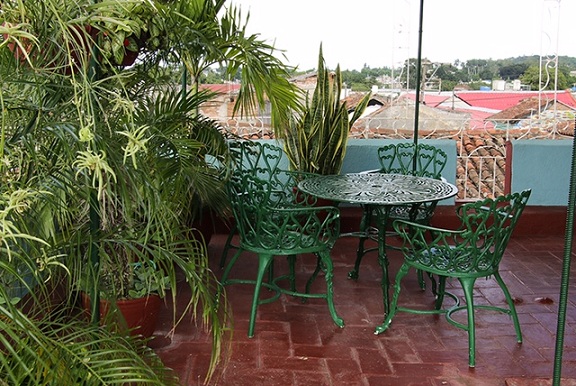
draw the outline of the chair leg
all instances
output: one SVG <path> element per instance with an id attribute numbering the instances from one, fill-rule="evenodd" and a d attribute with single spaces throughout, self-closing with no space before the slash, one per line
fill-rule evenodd
<path id="1" fill-rule="evenodd" d="M 327 301 L 330 314 L 335 324 L 339 327 L 344 327 L 344 322 L 342 318 L 337 315 L 333 301 L 333 264 L 329 252 L 325 251 L 323 252 L 319 252 L 318 255 L 325 272 L 326 290 L 326 301 Z"/>
<path id="2" fill-rule="evenodd" d="M 433 282 L 433 292 L 436 297 L 435 305 L 435 309 L 440 310 L 442 306 L 445 294 L 445 289 L 447 276 L 439 276 L 438 281 L 438 285 L 437 287 L 435 282 Z"/>
<path id="3" fill-rule="evenodd" d="M 375 334 L 379 334 L 383 332 L 390 326 L 391 322 L 397 311 L 398 300 L 401 288 L 401 281 L 407 274 L 410 268 L 410 266 L 404 263 L 400 268 L 396 276 L 395 281 L 394 288 L 394 292 L 391 304 L 390 304 L 388 312 L 384 321 L 382 324 L 376 327 Z"/>
<path id="4" fill-rule="evenodd" d="M 231 270 L 238 258 L 242 253 L 244 249 L 238 248 L 238 250 L 237 251 L 229 262 L 224 271 L 220 280 L 220 284 L 217 291 L 216 297 L 216 301 L 219 302 L 222 292 L 227 284 L 228 277 Z"/>
<path id="5" fill-rule="evenodd" d="M 252 338 L 254 335 L 254 330 L 257 311 L 258 305 L 261 303 L 259 298 L 264 276 L 268 270 L 270 263 L 273 259 L 273 255 L 265 254 L 259 254 L 259 263 L 254 292 L 251 311 L 250 316 L 248 332 L 248 337 Z"/>
<path id="6" fill-rule="evenodd" d="M 226 266 L 222 276 L 221 281 L 222 285 L 226 285 L 226 282 L 229 274 L 232 268 L 235 264 L 240 255 L 242 254 L 243 250 L 242 248 L 238 248 L 237 252 L 236 252 Z"/>
<path id="7" fill-rule="evenodd" d="M 420 290 L 424 290 L 426 289 L 426 285 L 424 277 L 424 272 L 421 270 L 417 270 L 417 275 L 419 287 L 422 289 Z"/>
<path id="8" fill-rule="evenodd" d="M 424 272 L 421 270 L 417 270 L 417 272 L 418 282 L 420 287 L 423 292 L 426 288 L 426 284 L 424 276 Z M 431 280 L 432 287 L 432 291 L 435 296 L 437 295 L 436 283 L 434 279 L 432 274 L 428 273 L 428 275 Z M 411 213 L 410 221 L 416 222 L 415 217 L 416 212 L 414 212 L 413 216 Z M 425 221 L 427 222 L 423 222 L 424 225 L 430 225 L 429 219 Z M 431 231 L 430 235 L 433 240 L 434 236 L 434 235 Z M 414 207 L 412 208 L 418 208 L 416 207 L 418 206 Z"/>
<path id="9" fill-rule="evenodd" d="M 356 255 L 357 256 L 355 262 L 353 270 L 348 273 L 348 277 L 355 280 L 358 279 L 360 265 L 363 257 L 366 252 L 364 247 L 365 243 L 368 238 L 367 231 L 370 225 L 372 218 L 372 207 L 366 205 L 362 207 L 363 211 L 362 218 L 360 224 L 360 231 L 359 242 Z"/>
<path id="10" fill-rule="evenodd" d="M 236 225 L 233 225 L 227 237 L 222 254 L 221 256 L 219 265 L 221 269 L 225 267 L 226 260 L 230 249 L 231 249 L 232 245 L 232 239 L 235 234 L 237 229 Z"/>
<path id="11" fill-rule="evenodd" d="M 294 255 L 287 256 L 287 257 L 289 268 L 289 277 L 288 275 L 290 286 L 290 290 L 295 292 L 296 290 L 295 275 L 295 270 L 296 256 Z"/>
<path id="12" fill-rule="evenodd" d="M 463 290 L 466 303 L 467 315 L 468 323 L 466 329 L 468 333 L 469 347 L 469 367 L 475 367 L 475 318 L 473 298 L 473 291 L 474 285 L 476 278 L 459 278 Z"/>
<path id="13" fill-rule="evenodd" d="M 519 321 L 514 302 L 507 287 L 504 282 L 499 273 L 500 272 L 495 272 L 494 276 L 497 282 L 501 288 L 504 294 L 508 304 L 510 312 L 514 325 L 516 333 L 518 343 L 522 343 L 522 334 Z"/>
<path id="14" fill-rule="evenodd" d="M 305 291 L 306 295 L 310 293 L 310 288 L 312 284 L 315 280 L 322 267 L 322 262 L 320 254 L 317 254 L 317 262 L 316 267 L 310 278 L 308 280 L 306 284 Z"/>

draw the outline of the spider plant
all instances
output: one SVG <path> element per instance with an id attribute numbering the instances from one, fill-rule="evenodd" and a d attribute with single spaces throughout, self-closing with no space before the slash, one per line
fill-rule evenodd
<path id="1" fill-rule="evenodd" d="M 223 333 L 227 325 L 225 304 L 217 305 L 213 297 L 218 284 L 208 267 L 208 259 L 203 243 L 190 237 L 181 220 L 177 190 L 183 190 L 181 174 L 191 170 L 184 167 L 170 173 L 168 163 L 183 159 L 176 146 L 170 151 L 173 157 L 166 157 L 168 146 L 173 146 L 178 136 L 164 135 L 175 140 L 168 142 L 158 133 L 152 141 L 152 128 L 146 126 L 146 138 L 140 138 L 132 115 L 127 119 L 114 118 L 119 130 L 100 127 L 83 135 L 73 100 L 76 94 L 64 75 L 34 71 L 2 67 L 2 141 L 2 185 L 0 227 L 2 234 L 2 276 L 9 288 L 23 287 L 21 292 L 0 294 L 4 304 L 0 309 L 0 321 L 14 320 L 14 324 L 3 326 L 0 374 L 9 384 L 58 384 L 67 379 L 89 379 L 88 384 L 108 384 L 107 378 L 114 375 L 125 384 L 137 379 L 169 385 L 158 370 L 159 362 L 149 351 L 146 355 L 151 361 L 134 360 L 146 345 L 126 338 L 114 339 L 101 334 L 114 334 L 82 323 L 82 314 L 73 312 L 78 288 L 88 268 L 92 268 L 93 288 L 98 288 L 104 267 L 115 273 L 120 272 L 128 261 L 152 261 L 169 281 L 174 305 L 178 294 L 177 275 L 183 275 L 192 295 L 183 311 L 174 309 L 175 324 L 182 321 L 190 309 L 203 322 L 214 338 L 214 364 L 220 355 Z M 51 293 L 56 283 L 63 283 L 63 298 L 53 305 Z M 100 262 L 94 267 L 91 258 L 93 250 L 99 251 Z M 190 142 L 189 148 L 183 147 L 186 152 L 204 147 L 196 142 Z M 24 303 L 41 312 L 23 313 Z M 146 145 L 136 153 L 130 153 L 130 146 Z M 93 232 L 94 212 L 95 207 L 98 227 Z M 121 371 L 128 363 L 132 369 L 127 375 Z M 60 335 L 75 336 L 67 341 L 59 340 Z M 55 313 L 54 307 L 67 309 L 66 313 Z M 58 369 L 57 375 L 45 371 L 54 367 Z M 100 358 L 84 364 L 82 358 Z M 122 297 L 119 290 L 111 296 Z M 19 299 L 25 291 L 27 299 Z M 68 355 L 78 356 L 74 361 Z"/>
<path id="2" fill-rule="evenodd" d="M 100 294 L 104 271 L 121 272 L 136 261 L 159 268 L 158 285 L 149 285 L 175 302 L 183 282 L 191 295 L 182 309 L 173 308 L 174 326 L 190 317 L 201 322 L 212 338 L 213 352 L 208 378 L 225 351 L 225 334 L 231 326 L 225 296 L 216 301 L 219 284 L 209 268 L 205 242 L 190 231 L 190 219 L 205 205 L 223 214 L 228 206 L 221 176 L 208 160 L 219 160 L 226 164 L 227 148 L 216 124 L 198 114 L 199 106 L 213 96 L 208 93 L 182 90 L 167 75 L 182 62 L 195 78 L 206 63 L 230 63 L 230 71 L 241 69 L 246 82 L 238 111 L 248 110 L 263 102 L 265 95 L 275 102 L 276 118 L 287 117 L 286 110 L 297 105 L 293 89 L 283 77 L 289 70 L 272 55 L 273 49 L 253 36 L 245 36 L 238 11 L 224 11 L 224 0 L 178 0 L 169 2 L 146 0 L 60 0 L 30 1 L 4 0 L 0 17 L 0 83 L 0 109 L 0 250 L 0 324 L 0 379 L 9 384 L 62 384 L 62 380 L 84 379 L 87 384 L 175 383 L 151 352 L 144 349 L 144 342 L 127 337 L 114 337 L 117 332 L 85 323 L 77 309 L 78 289 L 86 289 L 94 298 Z M 129 4 L 148 6 L 165 32 L 162 44 L 147 46 L 133 68 L 120 68 L 100 52 L 106 49 L 103 34 L 147 29 L 126 12 Z M 122 297 L 127 291 L 104 288 L 110 297 Z M 45 372 L 49 367 L 57 370 L 55 374 Z M 144 360 L 135 359 L 144 352 Z"/>

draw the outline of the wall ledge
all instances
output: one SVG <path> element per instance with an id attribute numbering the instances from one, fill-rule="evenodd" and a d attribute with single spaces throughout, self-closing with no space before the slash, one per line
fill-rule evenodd
<path id="1" fill-rule="evenodd" d="M 562 236 L 565 234 L 567 206 L 527 206 L 524 211 L 515 229 L 513 236 Z M 440 205 L 436 209 L 432 222 L 432 226 L 451 229 L 456 229 L 459 224 L 456 214 L 456 209 L 457 205 Z M 345 206 L 340 208 L 341 214 L 341 233 L 357 231 L 359 227 L 362 211 L 359 206 Z M 232 220 L 227 223 L 217 218 L 214 225 L 216 234 L 228 234 Z"/>
<path id="2" fill-rule="evenodd" d="M 561 235 L 565 234 L 567 206 L 527 206 L 521 216 L 514 232 L 513 236 L 538 236 Z M 457 228 L 459 223 L 456 214 L 456 205 L 442 205 L 437 207 L 432 222 L 433 226 L 451 229 Z M 341 228 L 342 232 L 351 232 L 358 229 L 361 216 L 361 208 L 357 207 L 341 207 Z"/>

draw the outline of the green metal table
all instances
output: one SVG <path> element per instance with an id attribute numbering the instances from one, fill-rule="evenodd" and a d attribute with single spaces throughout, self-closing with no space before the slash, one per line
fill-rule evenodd
<path id="1" fill-rule="evenodd" d="M 308 178 L 298 183 L 298 188 L 304 192 L 320 198 L 347 203 L 373 205 L 382 209 L 376 211 L 377 215 L 376 221 L 378 228 L 378 261 L 382 271 L 382 287 L 385 313 L 389 313 L 389 284 L 388 267 L 389 263 L 386 251 L 386 226 L 391 206 L 423 203 L 427 202 L 438 201 L 452 197 L 457 194 L 457 188 L 452 184 L 436 179 L 397 174 L 371 173 L 349 173 L 351 174 L 316 176 Z M 354 278 L 354 271 L 348 275 Z"/>

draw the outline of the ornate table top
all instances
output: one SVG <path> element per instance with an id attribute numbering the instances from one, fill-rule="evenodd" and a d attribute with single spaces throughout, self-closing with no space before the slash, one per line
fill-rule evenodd
<path id="1" fill-rule="evenodd" d="M 322 198 L 337 201 L 360 204 L 387 205 L 397 205 L 417 203 L 441 200 L 455 196 L 457 192 L 456 186 L 443 181 L 429 178 L 395 174 L 371 173 L 352 173 L 339 175 L 315 176 L 302 181 L 298 184 L 298 188 L 304 192 Z"/>

